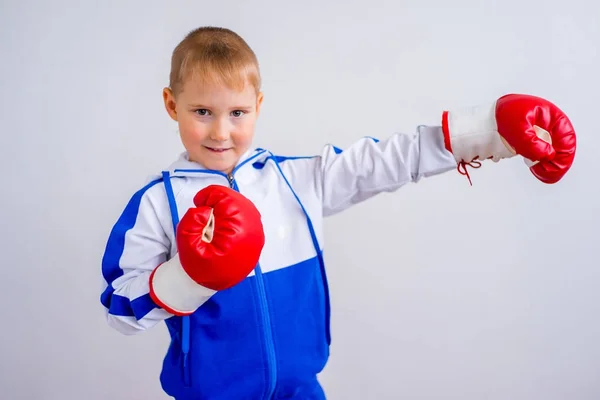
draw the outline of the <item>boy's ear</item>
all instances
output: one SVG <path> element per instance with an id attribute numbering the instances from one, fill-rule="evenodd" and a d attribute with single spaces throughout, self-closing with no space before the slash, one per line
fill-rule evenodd
<path id="1" fill-rule="evenodd" d="M 175 121 L 177 121 L 177 117 L 176 104 L 175 98 L 171 89 L 167 87 L 166 86 L 163 90 L 163 98 L 165 107 L 170 117 Z"/>
<path id="2" fill-rule="evenodd" d="M 257 115 L 259 115 L 263 100 L 264 96 L 262 92 L 259 92 L 257 96 L 256 111 Z"/>

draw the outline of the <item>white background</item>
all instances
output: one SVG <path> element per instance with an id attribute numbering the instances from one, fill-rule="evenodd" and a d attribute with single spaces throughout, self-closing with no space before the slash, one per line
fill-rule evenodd
<path id="1" fill-rule="evenodd" d="M 255 143 L 285 155 L 313 155 L 328 141 L 342 148 L 364 135 L 383 138 L 397 131 L 414 133 L 418 124 L 438 124 L 442 109 L 484 103 L 508 92 L 530 93 L 550 99 L 568 113 L 578 132 L 578 154 L 572 169 L 560 183 L 548 186 L 536 180 L 518 158 L 472 170 L 473 187 L 455 171 L 377 197 L 327 221 L 326 252 L 332 296 L 332 357 L 320 378 L 330 399 L 583 400 L 600 398 L 599 192 L 600 10 L 597 0 L 545 1 L 526 0 L 480 1 L 407 0 L 401 1 L 102 1 L 4 1 L 0 3 L 0 80 L 2 275 L 0 282 L 0 398 L 10 400 L 99 399 L 164 399 L 157 377 L 169 338 L 164 325 L 136 337 L 126 337 L 107 327 L 99 299 L 102 282 L 100 263 L 109 231 L 131 195 L 143 184 L 147 176 L 167 166 L 182 151 L 175 126 L 164 110 L 160 92 L 167 83 L 171 50 L 188 31 L 200 25 L 226 26 L 240 33 L 256 51 L 263 71 L 265 100 Z"/>

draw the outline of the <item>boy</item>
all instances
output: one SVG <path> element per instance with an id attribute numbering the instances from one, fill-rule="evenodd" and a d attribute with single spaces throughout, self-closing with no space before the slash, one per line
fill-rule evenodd
<path id="1" fill-rule="evenodd" d="M 165 358 L 160 379 L 164 391 L 177 399 L 326 399 L 316 376 L 326 365 L 330 345 L 328 288 L 321 247 L 323 219 L 382 192 L 393 192 L 405 184 L 486 159 L 498 161 L 518 154 L 524 158 L 537 178 L 547 183 L 557 182 L 570 168 L 575 153 L 575 135 L 569 120 L 559 109 L 541 98 L 508 94 L 488 106 L 443 113 L 441 126 L 421 126 L 416 135 L 395 134 L 382 141 L 364 137 L 343 151 L 326 145 L 318 157 L 282 157 L 251 145 L 263 97 L 259 67 L 254 53 L 241 37 L 227 29 L 207 27 L 190 32 L 173 52 L 169 87 L 163 90 L 164 103 L 169 116 L 177 122 L 185 151 L 172 165 L 134 195 L 111 232 L 101 268 L 107 285 L 101 297 L 109 325 L 125 334 L 137 334 L 165 321 L 172 339 Z M 184 261 L 175 236 L 180 216 L 185 216 L 199 204 L 193 200 L 204 188 L 228 187 L 244 195 L 260 213 L 264 242 L 259 243 L 260 257 L 252 272 L 234 285 L 205 287 L 191 277 L 189 261 Z M 238 268 L 236 262 L 223 266 L 223 270 Z"/>

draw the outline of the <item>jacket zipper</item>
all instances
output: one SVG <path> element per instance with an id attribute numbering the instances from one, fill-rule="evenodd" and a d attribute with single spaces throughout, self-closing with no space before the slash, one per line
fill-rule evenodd
<path id="1" fill-rule="evenodd" d="M 255 274 L 261 311 L 261 315 L 264 328 L 263 332 L 267 355 L 267 364 L 268 374 L 267 389 L 265 395 L 266 400 L 271 399 L 275 390 L 277 378 L 275 351 L 269 310 L 263 276 L 260 264 L 258 264 L 255 269 Z M 233 174 L 229 173 L 227 176 L 230 188 L 231 188 L 239 192 L 239 189 L 236 184 Z"/>

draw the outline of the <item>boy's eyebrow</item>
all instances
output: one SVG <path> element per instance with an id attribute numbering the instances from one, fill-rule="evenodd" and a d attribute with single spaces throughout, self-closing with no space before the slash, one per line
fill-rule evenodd
<path id="1" fill-rule="evenodd" d="M 215 108 L 213 107 L 197 103 L 192 103 L 194 104 L 190 104 L 191 109 L 192 108 L 197 108 L 208 109 Z M 247 104 L 249 105 L 237 105 L 229 107 L 229 109 L 244 109 L 253 108 L 253 105 L 251 104 Z"/>

